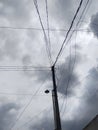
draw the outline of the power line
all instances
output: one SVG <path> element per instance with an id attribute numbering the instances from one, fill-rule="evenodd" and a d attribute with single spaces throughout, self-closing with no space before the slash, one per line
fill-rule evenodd
<path id="1" fill-rule="evenodd" d="M 31 66 L 24 66 L 12 65 L 7 65 L 9 66 L 5 65 L 0 65 L 0 68 L 10 68 L 8 69 L 12 68 L 23 69 L 24 67 L 24 69 L 28 68 L 35 69 L 48 69 L 52 67 L 43 67 L 39 66 L 41 67 Z"/>
<path id="2" fill-rule="evenodd" d="M 50 71 L 50 67 L 41 67 L 27 66 L 11 66 L 13 65 L 9 66 L 5 66 L 3 65 L 1 66 L 0 67 L 0 71 Z"/>
<path id="3" fill-rule="evenodd" d="M 80 21 L 82 18 L 88 5 L 90 0 L 87 0 L 87 1 L 83 10 L 80 17 L 78 23 L 77 21 L 76 27 L 79 25 Z"/>
<path id="4" fill-rule="evenodd" d="M 44 108 L 46 109 L 44 109 L 37 114 L 33 116 L 30 120 L 24 123 L 24 124 L 17 128 L 18 129 L 22 128 L 27 125 L 35 119 L 41 114 L 46 111 L 48 111 L 46 110 L 50 107 L 48 106 L 46 107 Z"/>
<path id="5" fill-rule="evenodd" d="M 77 23 L 76 28 L 79 24 L 81 19 L 81 20 L 84 14 L 84 12 L 85 14 L 88 12 L 85 13 L 86 10 L 88 5 L 89 4 L 90 0 L 87 0 L 86 4 L 85 5 L 84 9 L 84 8 L 77 24 Z M 91 0 L 91 1 L 93 1 Z M 89 8 L 89 7 L 88 7 Z"/>
<path id="6" fill-rule="evenodd" d="M 61 111 L 64 105 L 65 102 L 65 107 L 66 107 L 67 104 L 67 91 L 69 86 L 69 83 L 70 83 L 71 78 L 73 71 L 74 70 L 75 62 L 76 62 L 76 40 L 75 40 L 75 59 L 74 59 L 74 63 L 73 62 L 72 73 L 70 74 L 68 79 L 67 87 L 66 87 L 66 104 L 64 99 L 62 104 Z M 89 2 L 89 0 L 87 2 L 85 6 L 80 17 L 78 23 L 76 24 L 76 28 L 79 25 L 80 21 L 82 19 L 83 15 Z M 64 115 L 65 110 L 64 111 L 62 115 Z M 77 32 L 76 32 L 76 37 L 77 37 Z M 73 32 L 72 33 L 73 34 Z M 72 35 L 71 36 L 72 36 Z M 65 108 L 64 109 L 65 109 Z"/>
<path id="7" fill-rule="evenodd" d="M 65 95 L 67 95 L 67 89 L 68 89 L 70 81 L 70 77 L 71 73 L 70 75 L 71 71 L 71 56 L 72 58 L 71 53 L 71 44 L 70 46 L 70 55 L 69 53 L 70 56 L 69 57 L 68 70 L 69 73 L 67 82 L 66 89 L 65 93 L 66 93 Z M 62 111 L 65 101 L 64 99 L 63 101 L 60 112 Z M 66 97 L 67 97 L 68 96 L 66 96 Z M 67 98 L 66 99 L 67 101 Z"/>
<path id="8" fill-rule="evenodd" d="M 61 112 L 63 108 L 62 108 L 64 105 L 65 104 L 64 110 L 65 109 L 66 109 L 67 103 L 67 99 L 68 98 L 64 99 L 61 107 L 61 111 L 59 112 Z M 85 76 L 81 79 L 79 81 L 76 85 L 78 85 L 86 79 L 89 75 L 88 73 L 86 76 Z M 63 111 L 62 116 L 64 116 L 65 110 Z M 65 101 L 66 101 L 66 102 L 65 103 Z"/>
<path id="9" fill-rule="evenodd" d="M 48 37 L 48 41 L 49 45 L 48 43 L 50 51 L 50 55 L 51 59 L 52 59 L 51 54 L 51 47 L 50 34 L 50 30 L 49 23 L 49 19 L 48 6 L 48 2 L 49 1 L 45 0 L 46 8 L 47 21 L 47 25 Z M 51 62 L 51 64 L 52 64 L 52 63 Z M 52 60 L 51 60 L 51 61 L 52 61 Z"/>
<path id="10" fill-rule="evenodd" d="M 87 5 L 88 5 L 90 0 L 87 0 L 87 2 L 83 10 L 78 22 L 76 25 L 76 27 L 79 25 L 80 21 L 82 18 L 87 7 Z M 72 72 L 71 75 L 72 75 L 75 64 L 76 60 L 76 38 L 75 39 L 75 56 L 74 63 L 72 68 Z M 76 32 L 76 36 L 77 38 L 77 30 Z"/>
<path id="11" fill-rule="evenodd" d="M 67 106 L 67 92 L 68 92 L 69 84 L 70 82 L 68 84 L 66 89 L 66 99 L 65 100 L 63 100 L 62 107 L 61 108 L 63 108 L 64 104 L 65 104 L 64 110 L 63 112 L 62 115 L 64 115 L 66 109 L 66 106 Z M 70 81 L 71 81 L 71 78 L 74 68 L 76 62 L 76 40 L 75 40 L 75 59 L 74 59 L 74 63 L 73 62 L 72 73 L 70 74 Z M 90 75 L 88 74 L 84 77 L 76 85 L 80 84 L 81 82 L 83 82 L 83 80 L 85 80 Z M 77 37 L 77 32 L 76 32 L 76 37 Z M 66 101 L 66 104 L 65 101 Z M 76 38 L 75 39 L 76 39 Z M 62 109 L 61 110 L 62 110 Z"/>
<path id="12" fill-rule="evenodd" d="M 17 30 L 29 30 L 40 31 L 44 31 L 40 28 L 36 28 L 30 27 L 18 27 L 4 26 L 0 26 L 0 29 L 4 29 Z M 67 32 L 69 30 L 67 29 L 62 29 L 58 28 L 60 29 L 53 28 L 49 28 L 49 31 L 54 32 Z M 74 28 L 74 30 L 72 29 L 69 31 L 80 31 L 84 32 L 82 31 L 86 32 L 84 31 L 91 32 L 93 31 L 86 29 L 79 29 L 75 30 Z M 46 27 L 44 30 L 48 31 L 48 29 Z M 82 20 L 81 22 L 83 22 Z M 98 26 L 98 25 L 97 24 L 97 26 Z"/>
<path id="13" fill-rule="evenodd" d="M 17 96 L 15 95 L 22 96 L 32 96 L 32 94 L 30 93 L 12 93 L 0 92 L 0 95 L 13 96 Z M 37 96 L 41 97 L 39 96 L 48 96 L 48 95 L 44 95 L 40 94 L 42 95 L 33 95 L 33 97 Z M 49 95 L 49 96 L 50 96 L 51 95 Z"/>
<path id="14" fill-rule="evenodd" d="M 67 45 L 72 37 L 74 32 L 78 30 L 77 28 L 80 22 L 84 22 L 79 20 L 83 19 L 82 18 L 89 3 L 89 0 L 87 0 L 87 2 L 84 8 L 78 21 L 76 25 L 75 29 L 73 29 L 71 35 L 70 34 L 68 41 L 67 39 L 66 45 Z M 64 48 L 62 48 L 62 52 L 61 51 L 60 56 L 63 51 Z M 86 31 L 89 32 L 93 32 L 90 30 Z"/>
<path id="15" fill-rule="evenodd" d="M 71 79 L 75 65 L 76 61 L 76 43 L 77 33 L 76 31 L 75 44 L 75 55 L 73 63 L 72 69 L 71 71 L 70 69 L 71 65 L 70 67 L 71 61 L 71 49 L 70 51 L 70 55 L 69 68 L 69 72 L 70 70 L 69 75 L 67 85 L 66 90 L 65 94 L 66 92 L 65 96 L 66 94 L 66 98 L 63 102 L 61 110 L 62 111 L 64 104 L 65 104 L 64 110 L 65 109 L 63 113 L 62 115 L 64 115 L 64 113 L 66 109 L 65 108 L 67 105 L 67 98 L 68 94 L 68 90 L 71 80 Z M 65 101 L 66 101 L 66 102 L 65 102 Z"/>
<path id="16" fill-rule="evenodd" d="M 51 70 L 46 70 L 36 69 L 38 70 L 30 69 L 21 69 L 13 68 L 15 69 L 10 68 L 12 69 L 7 68 L 5 69 L 0 69 L 0 71 L 12 71 L 16 72 L 21 71 L 27 72 L 31 71 L 29 72 L 34 71 L 49 71 Z"/>
<path id="17" fill-rule="evenodd" d="M 18 65 L 20 66 L 16 65 L 0 65 L 0 67 L 22 67 L 26 68 L 24 67 L 36 68 L 50 68 L 52 67 L 40 66 L 41 67 L 35 66 L 30 65 L 32 66 L 27 65 L 29 66 L 23 65 Z"/>
<path id="18" fill-rule="evenodd" d="M 32 71 L 49 71 L 51 70 L 41 69 L 34 69 L 36 70 L 32 69 L 23 69 L 11 68 L 12 69 L 8 68 L 3 68 L 5 69 L 1 68 L 0 67 L 0 71 L 6 71 L 4 72 L 9 71 L 17 71 L 15 72 L 19 71 L 23 71 L 25 72 L 29 71 L 27 72 Z"/>
<path id="19" fill-rule="evenodd" d="M 61 47 L 59 51 L 55 61 L 54 64 L 55 65 L 59 57 L 65 43 L 69 35 L 70 31 L 72 28 L 75 20 L 80 9 L 82 5 L 83 1 L 84 0 L 81 0 L 75 14 L 72 21 L 68 31 L 63 42 Z"/>
<path id="20" fill-rule="evenodd" d="M 68 78 L 68 84 L 67 84 L 67 88 L 66 88 L 66 99 L 65 100 L 64 99 L 61 107 L 61 111 L 60 112 L 62 111 L 63 108 L 63 106 L 65 106 L 64 109 L 63 113 L 61 114 L 64 115 L 66 109 L 65 108 L 67 106 L 67 90 L 68 90 L 69 84 L 71 79 L 71 75 L 73 74 L 71 73 L 70 77 Z M 76 61 L 76 42 L 75 42 L 75 60 L 74 60 L 74 64 L 73 64 L 72 73 L 74 68 L 75 62 Z M 80 20 L 81 20 L 82 16 L 85 11 L 83 11 L 82 14 L 76 26 L 78 26 L 78 24 L 79 24 Z M 86 6 L 87 6 L 88 3 L 88 1 L 87 1 Z M 66 100 L 66 103 L 65 103 Z M 86 9 L 86 7 L 85 8 Z M 65 105 L 64 105 L 65 104 Z"/>
<path id="21" fill-rule="evenodd" d="M 17 128 L 17 130 L 21 128 L 22 128 L 27 125 L 35 119 L 42 113 L 44 112 L 44 114 L 46 110 L 47 112 L 48 107 L 49 109 L 49 104 L 47 107 L 40 112 L 34 116 L 28 121 L 24 123 L 24 124 Z M 51 113 L 51 109 L 48 110 L 48 112 L 49 110 L 48 115 L 50 111 Z M 59 97 L 61 100 L 62 95 L 61 97 Z"/>
<path id="22" fill-rule="evenodd" d="M 39 17 L 39 19 L 43 32 L 46 44 L 46 49 L 47 53 L 50 63 L 51 64 L 52 64 L 50 51 L 49 48 L 48 42 L 45 30 L 43 24 L 40 14 L 38 5 L 37 0 L 33 0 L 35 8 L 36 8 L 37 13 Z"/>
<path id="23" fill-rule="evenodd" d="M 65 103 L 65 107 L 67 106 L 67 90 L 68 90 L 69 84 L 70 83 L 71 77 L 72 76 L 73 70 L 74 69 L 75 63 L 76 62 L 76 41 L 75 41 L 75 60 L 74 60 L 74 63 L 72 68 L 72 72 L 70 76 L 70 79 L 67 88 L 66 88 L 66 103 Z M 89 3 L 90 0 L 87 0 L 86 4 L 76 25 L 76 28 L 77 28 L 80 22 L 80 21 L 82 18 Z M 67 43 L 69 42 L 70 39 L 70 40 L 73 34 L 74 31 L 72 33 Z M 76 31 L 76 37 L 77 37 L 77 31 Z M 62 115 L 64 115 L 65 110 L 64 111 Z M 63 108 L 63 105 L 64 105 L 64 101 L 63 101 L 63 105 L 62 105 Z M 64 108 L 64 109 L 66 109 Z M 77 29 L 76 29 L 77 30 Z M 87 76 L 86 76 L 87 77 Z"/>
<path id="24" fill-rule="evenodd" d="M 30 96 L 32 96 L 32 94 L 28 93 L 12 93 L 0 92 L 0 95 L 5 95 L 9 96 L 7 95 L 11 96 L 10 95 L 14 96 L 18 95 L 21 96 L 25 96 L 23 95 L 27 96 L 25 95 Z"/>
<path id="25" fill-rule="evenodd" d="M 31 103 L 33 99 L 33 98 L 43 86 L 45 82 L 46 81 L 44 81 L 41 86 L 41 87 L 36 90 L 36 91 L 32 96 L 29 101 L 26 105 L 23 110 L 15 121 L 12 125 L 10 129 L 12 130 L 20 119 L 28 107 Z"/>

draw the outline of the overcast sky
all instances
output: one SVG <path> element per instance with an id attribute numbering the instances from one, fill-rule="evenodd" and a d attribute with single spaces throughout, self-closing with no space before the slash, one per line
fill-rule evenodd
<path id="1" fill-rule="evenodd" d="M 0 130 L 50 130 L 54 129 L 53 111 L 51 95 L 52 85 L 51 72 L 49 58 L 47 52 L 46 41 L 42 30 L 24 29 L 14 29 L 17 28 L 34 28 L 41 29 L 38 15 L 33 0 L 0 0 Z M 89 0 L 89 2 L 83 16 L 80 20 L 77 28 L 74 32 L 70 40 L 67 45 L 63 49 L 61 54 L 56 64 L 56 74 L 59 104 L 60 108 L 60 112 L 62 125 L 62 130 L 82 130 L 87 124 L 90 120 L 98 114 L 98 23 L 98 0 Z M 48 47 L 50 51 L 52 59 L 52 62 L 54 62 L 64 39 L 66 34 L 64 30 L 68 30 L 81 0 L 47 0 L 48 5 L 49 27 L 55 31 L 50 30 L 50 43 Z M 46 7 L 45 0 L 38 0 L 38 5 L 40 14 L 44 28 L 47 29 L 47 20 Z M 74 29 L 88 0 L 84 0 L 81 8 L 75 21 L 72 29 Z M 50 92 L 49 94 L 45 94 L 44 92 L 47 88 Z M 48 40 L 48 31 L 46 30 L 45 32 Z M 36 67 L 31 69 L 30 66 Z M 67 94 L 66 91 L 67 86 L 68 87 Z"/>

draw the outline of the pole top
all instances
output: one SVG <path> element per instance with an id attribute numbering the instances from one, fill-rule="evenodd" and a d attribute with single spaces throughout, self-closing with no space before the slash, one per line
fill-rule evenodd
<path id="1" fill-rule="evenodd" d="M 53 71 L 55 67 L 54 64 L 52 67 L 51 65 L 51 70 Z"/>

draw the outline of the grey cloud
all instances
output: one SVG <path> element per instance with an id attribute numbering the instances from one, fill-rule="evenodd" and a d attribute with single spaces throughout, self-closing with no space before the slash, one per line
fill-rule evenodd
<path id="1" fill-rule="evenodd" d="M 7 18 L 12 23 L 17 21 L 17 23 L 22 20 L 22 23 L 24 23 L 26 19 L 29 19 L 29 3 L 27 1 L 23 0 L 19 1 L 21 0 L 1 0 L 0 3 L 1 7 L 0 5 L 0 15 L 3 17 Z M 27 5 L 28 3 L 28 7 Z"/>
<path id="2" fill-rule="evenodd" d="M 9 30 L 4 31 L 6 30 L 0 30 L 0 32 L 2 32 L 1 36 L 0 37 L 0 42 L 1 40 L 0 44 L 1 48 L 0 46 L 0 57 L 3 61 L 5 57 L 8 57 L 13 59 L 17 59 L 18 56 L 18 59 L 21 52 L 19 47 L 19 43 L 21 42 L 19 35 L 18 36 L 17 32 L 13 31 L 13 32 Z"/>
<path id="3" fill-rule="evenodd" d="M 53 8 L 50 8 L 50 11 L 51 15 L 49 16 L 51 16 L 57 20 L 59 26 L 61 27 L 68 28 L 71 22 L 76 11 L 79 4 L 80 0 L 62 0 L 58 1 L 60 0 L 54 0 L 56 1 L 52 2 L 51 7 Z"/>
<path id="4" fill-rule="evenodd" d="M 96 37 L 98 38 L 98 23 L 97 25 L 98 21 L 98 11 L 96 14 L 91 17 L 90 27 Z"/>
<path id="5" fill-rule="evenodd" d="M 40 129 L 45 130 L 47 130 L 45 129 L 49 130 L 53 129 L 53 123 L 51 122 L 54 122 L 50 119 L 44 118 L 46 119 L 42 119 L 41 121 L 38 122 L 41 122 L 37 124 L 39 125 L 36 124 L 32 126 L 32 124 L 29 128 L 29 130 L 42 130 Z"/>
<path id="6" fill-rule="evenodd" d="M 69 55 L 67 58 L 66 58 L 64 63 L 59 66 L 59 70 L 57 71 L 58 81 L 58 92 L 62 93 L 62 94 L 66 95 L 66 89 L 68 86 L 68 95 L 72 95 L 70 94 L 74 93 L 74 89 L 77 83 L 79 83 L 78 76 L 78 75 L 74 70 L 76 66 L 77 66 L 80 61 L 78 61 L 82 58 L 79 56 L 76 57 L 76 62 L 75 60 L 75 56 L 74 55 L 70 57 Z M 71 61 L 70 59 L 71 57 Z"/>
<path id="7" fill-rule="evenodd" d="M 30 54 L 32 50 L 30 50 L 27 46 L 27 45 L 29 46 L 30 45 L 32 45 L 31 43 L 33 40 L 34 39 L 30 40 L 31 36 L 27 35 L 28 32 L 23 30 L 22 31 L 18 30 L 6 29 L 0 29 L 0 59 L 3 60 L 7 57 L 10 58 L 15 61 L 16 60 L 21 60 L 22 63 L 26 65 L 26 61 L 24 60 L 28 59 L 26 58 L 27 56 L 29 60 L 29 62 L 32 55 L 33 54 Z M 29 40 L 29 43 L 30 44 L 28 45 L 28 43 Z M 30 66 L 30 62 L 29 63 Z"/>
<path id="8" fill-rule="evenodd" d="M 0 47 L 0 60 L 3 60 L 4 56 L 4 53 L 2 49 Z"/>
<path id="9" fill-rule="evenodd" d="M 80 50 L 83 48 L 81 46 L 77 44 L 78 45 L 71 46 L 75 49 Z"/>
<path id="10" fill-rule="evenodd" d="M 19 42 L 16 38 L 14 39 L 8 39 L 5 44 L 3 50 L 4 48 L 4 54 L 5 52 L 6 56 L 14 58 L 18 57 L 19 49 Z"/>
<path id="11" fill-rule="evenodd" d="M 55 17 L 55 20 L 56 18 L 59 22 L 60 23 L 64 24 L 66 26 L 68 23 L 69 25 L 70 20 L 72 17 L 73 6 L 70 5 L 72 5 L 72 1 L 70 0 L 64 0 L 58 1 L 60 0 L 55 0 L 54 3 L 52 1 L 52 7 L 50 11 L 53 17 Z"/>
<path id="12" fill-rule="evenodd" d="M 31 64 L 31 59 L 30 55 L 25 55 L 22 60 L 22 61 L 24 65 Z"/>
<path id="13" fill-rule="evenodd" d="M 14 119 L 15 121 L 17 110 L 19 109 L 17 105 L 13 103 L 7 103 L 5 104 L 1 104 L 0 107 L 0 130 L 10 130 L 10 128 L 13 122 Z"/>
<path id="14" fill-rule="evenodd" d="M 87 83 L 85 87 L 86 87 L 86 91 L 84 96 L 86 103 L 87 110 L 88 116 L 89 118 L 89 115 L 94 115 L 98 113 L 98 101 L 97 103 L 98 99 L 98 72 L 96 68 L 94 66 L 89 72 L 89 79 L 87 79 Z"/>

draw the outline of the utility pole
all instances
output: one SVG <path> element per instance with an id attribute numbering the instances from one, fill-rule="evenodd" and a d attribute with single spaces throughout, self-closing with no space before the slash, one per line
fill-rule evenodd
<path id="1" fill-rule="evenodd" d="M 55 77 L 55 66 L 52 66 L 51 69 L 52 73 L 53 87 L 52 94 L 53 106 L 54 114 L 54 118 L 55 130 L 61 130 L 61 123 L 59 109 L 58 98 L 57 93 L 57 89 Z"/>

